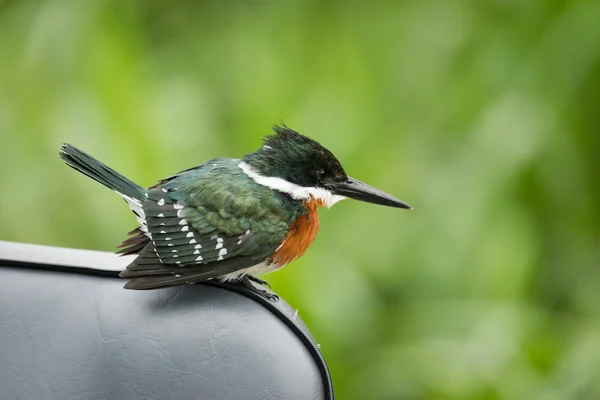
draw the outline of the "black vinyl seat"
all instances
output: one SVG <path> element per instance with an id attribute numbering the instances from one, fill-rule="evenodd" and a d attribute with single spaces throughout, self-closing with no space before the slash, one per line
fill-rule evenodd
<path id="1" fill-rule="evenodd" d="M 124 281 L 116 275 L 129 260 L 107 253 L 0 242 L 0 400 L 109 400 L 158 399 L 238 400 L 301 400 L 334 399 L 328 369 L 315 342 L 295 311 L 282 300 L 275 303 L 263 299 L 237 286 L 214 284 L 188 285 L 152 291 L 127 291 L 122 288 Z"/>

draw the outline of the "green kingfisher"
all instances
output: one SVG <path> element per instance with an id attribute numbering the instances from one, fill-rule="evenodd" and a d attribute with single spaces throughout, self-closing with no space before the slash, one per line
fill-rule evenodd
<path id="1" fill-rule="evenodd" d="M 316 141 L 283 125 L 273 127 L 274 134 L 264 138 L 262 147 L 240 159 L 230 158 L 218 158 L 168 177 L 147 189 L 138 185 L 86 153 L 66 143 L 61 147 L 60 156 L 69 166 L 113 190 L 125 200 L 136 217 L 139 224 L 119 246 L 121 255 L 137 254 L 136 258 L 120 273 L 121 277 L 130 279 L 125 285 L 126 289 L 145 290 L 215 279 L 240 283 L 252 291 L 270 299 L 277 299 L 268 292 L 257 288 L 250 281 L 269 285 L 258 277 L 281 268 L 302 255 L 314 239 L 319 228 L 318 208 L 324 206 L 328 208 L 341 200 L 349 198 L 392 207 L 411 209 L 408 205 L 392 196 L 348 176 L 335 156 Z"/>

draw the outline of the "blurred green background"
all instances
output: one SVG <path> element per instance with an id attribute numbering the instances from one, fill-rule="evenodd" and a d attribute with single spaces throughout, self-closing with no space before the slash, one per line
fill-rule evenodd
<path id="1" fill-rule="evenodd" d="M 339 399 L 600 399 L 600 2 L 596 0 L 566 1 L 277 1 L 130 1 L 0 0 L 0 239 L 112 251 L 136 221 L 118 196 L 63 165 L 56 154 L 61 142 L 72 142 L 143 185 L 217 156 L 238 157 L 259 147 L 261 139 L 278 120 L 320 141 L 340 158 L 350 175 L 390 192 L 416 208 L 411 212 L 347 201 L 321 213 L 322 231 L 303 259 L 268 277 L 275 289 L 295 307 L 314 333 L 330 366 Z"/>

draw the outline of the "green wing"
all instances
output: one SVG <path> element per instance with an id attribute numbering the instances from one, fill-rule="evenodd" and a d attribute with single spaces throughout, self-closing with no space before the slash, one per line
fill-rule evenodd
<path id="1" fill-rule="evenodd" d="M 212 160 L 195 169 L 185 171 L 168 179 L 147 192 L 147 199 L 142 205 L 150 240 L 140 252 L 138 256 L 120 276 L 134 278 L 125 287 L 133 289 L 148 289 L 191 282 L 198 282 L 228 274 L 264 262 L 281 245 L 288 233 L 288 226 L 304 209 L 284 201 L 281 194 L 256 184 L 238 168 L 236 160 Z"/>

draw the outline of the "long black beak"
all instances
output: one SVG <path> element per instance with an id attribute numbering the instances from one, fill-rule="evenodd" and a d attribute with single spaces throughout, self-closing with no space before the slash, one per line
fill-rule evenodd
<path id="1" fill-rule="evenodd" d="M 348 181 L 341 183 L 336 183 L 332 185 L 332 192 L 335 194 L 340 195 L 357 200 L 387 206 L 407 209 L 411 209 L 413 208 L 396 198 L 386 193 L 353 178 L 348 177 Z"/>

